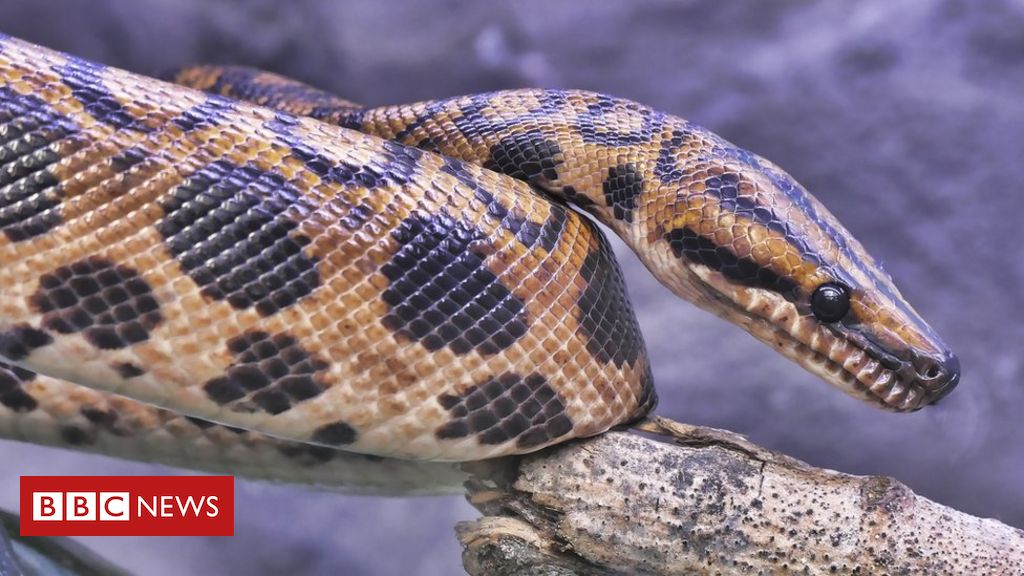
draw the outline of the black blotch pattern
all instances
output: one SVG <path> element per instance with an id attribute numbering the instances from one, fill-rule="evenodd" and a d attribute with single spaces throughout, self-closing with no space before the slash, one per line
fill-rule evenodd
<path id="1" fill-rule="evenodd" d="M 367 188 L 374 188 L 390 184 L 404 185 L 410 182 L 415 174 L 418 161 L 422 155 L 422 151 L 390 141 L 383 144 L 386 154 L 373 162 L 364 165 L 329 159 L 292 132 L 292 127 L 298 123 L 297 118 L 284 114 L 278 114 L 275 119 L 266 123 L 266 127 L 276 134 L 278 140 L 289 148 L 292 155 L 302 161 L 307 169 L 326 182 L 341 185 L 356 185 Z"/>
<path id="2" fill-rule="evenodd" d="M 717 198 L 723 210 L 732 211 L 738 216 L 762 225 L 780 234 L 806 258 L 820 264 L 821 260 L 818 256 L 802 238 L 801 234 L 795 233 L 789 229 L 788 224 L 774 212 L 773 208 L 758 203 L 756 199 L 746 195 L 741 195 L 739 191 L 741 179 L 741 175 L 733 172 L 725 172 L 718 175 L 707 177 L 704 182 L 706 194 Z"/>
<path id="3" fill-rule="evenodd" d="M 380 270 L 391 282 L 383 293 L 383 299 L 390 308 L 382 321 L 387 328 L 434 351 L 446 346 L 458 355 L 474 351 L 483 354 L 494 354 L 509 347 L 527 332 L 524 305 L 484 264 L 485 255 L 476 246 L 485 236 L 476 228 L 440 212 L 429 216 L 416 214 L 404 220 L 392 234 L 400 248 Z"/>
<path id="4" fill-rule="evenodd" d="M 425 151 L 439 153 L 441 152 L 439 145 L 434 140 L 429 137 L 424 138 L 415 144 L 415 148 Z"/>
<path id="5" fill-rule="evenodd" d="M 609 168 L 607 179 L 603 182 L 603 189 L 606 205 L 612 208 L 615 218 L 629 222 L 633 222 L 633 211 L 637 206 L 637 201 L 643 191 L 643 178 L 634 164 L 625 164 Z"/>
<path id="6" fill-rule="evenodd" d="M 563 401 L 543 376 L 534 373 L 525 377 L 512 373 L 505 373 L 468 389 L 460 395 L 441 395 L 437 400 L 450 414 L 451 420 L 436 431 L 438 439 L 452 439 L 475 436 L 480 443 L 492 445 L 514 440 L 518 448 L 531 448 L 561 437 L 572 431 L 573 423 L 566 413 Z"/>
<path id="7" fill-rule="evenodd" d="M 648 365 L 641 377 L 641 392 L 638 398 L 637 406 L 630 416 L 628 421 L 629 423 L 638 421 L 643 418 L 657 406 L 658 402 L 658 398 L 654 383 L 653 376 Z"/>
<path id="8" fill-rule="evenodd" d="M 112 411 L 107 411 L 92 407 L 83 407 L 80 411 L 83 416 L 90 422 L 99 426 L 110 427 L 117 421 L 117 414 Z"/>
<path id="9" fill-rule="evenodd" d="M 541 179 L 551 182 L 558 178 L 556 169 L 562 161 L 556 157 L 562 152 L 556 141 L 546 138 L 538 129 L 504 137 L 490 149 L 490 159 L 484 163 L 484 167 L 525 181 L 535 181 Z"/>
<path id="10" fill-rule="evenodd" d="M 204 385 L 204 389 L 210 399 L 221 405 L 230 404 L 232 409 L 241 412 L 261 410 L 274 415 L 288 410 L 295 404 L 316 397 L 326 389 L 318 373 L 328 368 L 327 362 L 309 353 L 290 335 L 283 333 L 271 335 L 264 332 L 255 331 L 230 339 L 227 348 L 234 358 L 224 375 L 207 381 Z"/>
<path id="11" fill-rule="evenodd" d="M 723 274 L 729 280 L 747 286 L 772 290 L 790 299 L 796 294 L 798 288 L 795 282 L 779 275 L 767 268 L 762 267 L 756 262 L 748 258 L 740 258 L 726 246 L 718 246 L 710 239 L 697 233 L 688 227 L 684 227 L 668 232 L 665 237 L 676 257 L 683 258 L 692 262 L 704 265 Z"/>
<path id="12" fill-rule="evenodd" d="M 305 254 L 303 249 L 311 240 L 297 232 L 298 224 L 287 212 L 312 210 L 299 191 L 285 181 L 281 175 L 251 166 L 237 166 L 225 161 L 216 161 L 191 176 L 160 202 L 166 215 L 157 225 L 171 252 L 188 275 L 199 285 L 204 296 L 217 300 L 225 300 L 236 309 L 254 307 L 259 314 L 267 316 L 291 305 L 312 292 L 321 282 L 315 259 Z"/>
<path id="13" fill-rule="evenodd" d="M 24 391 L 22 385 L 33 380 L 36 375 L 32 372 L 11 364 L 0 362 L 0 404 L 16 412 L 29 412 L 35 409 L 38 404 L 34 398 Z"/>
<path id="14" fill-rule="evenodd" d="M 146 373 L 146 371 L 132 363 L 128 362 L 120 362 L 122 363 L 117 363 L 112 366 L 115 371 L 124 379 L 128 379 L 140 376 Z"/>
<path id="15" fill-rule="evenodd" d="M 126 436 L 132 433 L 129 429 L 119 423 L 118 414 L 112 410 L 105 410 L 93 407 L 83 407 L 79 412 L 89 423 L 85 428 L 71 423 L 61 427 L 60 432 L 63 440 L 69 444 L 79 446 L 93 444 L 98 441 L 99 435 L 104 432 L 117 436 Z"/>
<path id="16" fill-rule="evenodd" d="M 225 115 L 234 109 L 234 105 L 231 100 L 218 95 L 208 94 L 203 102 L 184 111 L 170 121 L 185 131 L 190 131 L 202 126 L 213 126 L 221 123 Z"/>
<path id="17" fill-rule="evenodd" d="M 72 90 L 72 94 L 83 106 L 85 111 L 97 120 L 118 129 L 127 129 L 139 131 L 149 131 L 148 127 L 127 111 L 124 107 L 103 84 L 101 77 L 103 66 L 77 58 L 70 57 L 65 65 L 55 67 L 55 71 L 61 76 L 61 81 Z"/>
<path id="18" fill-rule="evenodd" d="M 633 365 L 645 350 L 645 345 L 628 296 L 620 268 L 611 254 L 611 250 L 604 239 L 600 236 L 600 246 L 588 253 L 579 271 L 587 284 L 577 301 L 577 318 L 580 332 L 585 336 L 587 350 L 601 362 L 611 362 L 620 368 L 625 364 Z"/>
<path id="19" fill-rule="evenodd" d="M 351 231 L 356 231 L 361 229 L 374 215 L 372 208 L 362 204 L 350 206 L 347 213 L 341 217 L 340 222 L 345 228 Z"/>
<path id="20" fill-rule="evenodd" d="M 69 119 L 50 109 L 45 102 L 34 96 L 20 94 L 9 88 L 0 87 L 0 229 L 11 242 L 19 242 L 42 234 L 62 223 L 58 208 L 61 198 L 57 179 L 49 168 L 60 160 L 60 156 L 50 148 L 52 144 L 66 138 L 78 130 Z"/>
<path id="21" fill-rule="evenodd" d="M 352 105 L 339 104 L 337 97 L 331 94 L 295 81 L 285 80 L 278 80 L 267 82 L 260 77 L 266 73 L 260 69 L 237 66 L 223 67 L 214 82 L 205 91 L 255 103 L 259 105 L 278 109 L 293 108 L 298 105 L 309 106 L 311 111 L 303 115 L 318 119 L 328 118 L 343 113 L 351 111 Z M 174 74 L 168 74 L 167 79 L 173 82 Z"/>
<path id="22" fill-rule="evenodd" d="M 474 198 L 484 205 L 485 214 L 488 218 L 500 222 L 510 215 L 509 208 L 505 204 L 500 196 L 482 186 L 478 180 L 468 171 L 465 163 L 455 159 L 447 158 L 439 171 L 453 175 L 459 182 L 473 190 Z"/>
<path id="23" fill-rule="evenodd" d="M 333 446 L 338 446 L 351 444 L 355 442 L 357 437 L 357 432 L 352 426 L 345 422 L 341 421 L 321 426 L 314 431 L 311 437 L 311 441 L 321 444 Z"/>
<path id="24" fill-rule="evenodd" d="M 12 360 L 20 360 L 25 358 L 34 350 L 51 344 L 53 340 L 51 336 L 45 332 L 27 325 L 21 325 L 0 333 L 0 356 Z"/>
<path id="25" fill-rule="evenodd" d="M 421 150 L 414 147 L 404 145 L 387 139 L 382 145 L 387 154 L 385 159 L 379 167 L 372 164 L 367 166 L 367 170 L 380 169 L 380 178 L 393 184 L 402 185 L 408 184 L 415 176 L 418 163 L 423 154 Z"/>
<path id="26" fill-rule="evenodd" d="M 110 160 L 115 171 L 120 172 L 126 172 L 136 165 L 147 159 L 151 154 L 140 146 L 131 146 L 112 156 Z"/>
<path id="27" fill-rule="evenodd" d="M 89 257 L 41 276 L 38 289 L 30 298 L 30 304 L 43 315 L 42 327 L 63 334 L 81 333 L 91 344 L 101 349 L 118 349 L 149 339 L 149 333 L 162 319 L 158 303 L 149 285 L 135 270 L 99 257 Z"/>
<path id="28" fill-rule="evenodd" d="M 662 131 L 667 118 L 664 113 L 658 112 L 632 102 L 599 95 L 596 103 L 588 106 L 586 111 L 578 114 L 576 118 L 576 128 L 585 143 L 612 147 L 633 146 L 651 141 L 654 136 Z M 636 130 L 616 130 L 621 126 L 616 122 L 610 123 L 603 117 L 609 112 L 617 108 L 630 111 L 630 114 L 639 115 L 641 119 L 641 126 Z"/>
<path id="29" fill-rule="evenodd" d="M 278 451 L 286 457 L 297 460 L 306 460 L 306 463 L 312 463 L 312 464 L 328 462 L 338 455 L 339 450 L 334 448 L 314 444 L 294 443 L 278 443 Z"/>
<path id="30" fill-rule="evenodd" d="M 565 210 L 562 206 L 553 205 L 551 217 L 543 224 L 534 222 L 521 215 L 515 214 L 506 206 L 501 197 L 484 188 L 466 169 L 466 165 L 462 162 L 447 157 L 440 170 L 455 177 L 459 182 L 471 188 L 474 192 L 474 197 L 484 205 L 487 217 L 499 221 L 503 228 L 510 231 L 524 247 L 531 248 L 539 241 L 544 248 L 550 252 L 554 247 L 566 219 Z"/>
<path id="31" fill-rule="evenodd" d="M 447 109 L 450 100 L 441 100 L 433 101 L 425 105 L 423 112 L 418 114 L 415 120 L 406 125 L 402 130 L 395 134 L 394 141 L 403 142 L 419 129 L 427 123 L 433 121 L 437 114 Z M 427 137 L 416 146 L 422 149 L 426 149 L 422 144 L 431 140 Z"/>
<path id="32" fill-rule="evenodd" d="M 659 154 L 653 172 L 663 184 L 678 183 L 685 177 L 686 173 L 679 163 L 678 152 L 691 133 L 680 129 L 675 129 L 670 137 L 663 140 L 660 145 Z"/>
<path id="33" fill-rule="evenodd" d="M 515 235 L 516 239 L 526 247 L 531 248 L 538 244 L 548 252 L 553 252 L 567 220 L 567 210 L 561 205 L 552 205 L 549 217 L 542 223 L 534 222 L 524 217 L 520 217 L 513 214 L 508 215 L 502 222 L 503 227 Z"/>
<path id="34" fill-rule="evenodd" d="M 469 187 L 475 191 L 482 191 L 487 195 L 482 198 L 477 197 L 483 202 L 487 203 L 493 200 L 493 195 L 486 191 L 483 191 L 478 181 L 468 171 L 464 162 L 450 157 L 445 157 L 440 171 L 451 175 L 456 178 L 459 182 Z"/>
<path id="35" fill-rule="evenodd" d="M 94 443 L 96 440 L 96 436 L 78 426 L 72 425 L 65 425 L 60 428 L 60 435 L 64 442 L 72 446 L 82 446 Z"/>
<path id="36" fill-rule="evenodd" d="M 568 202 L 577 206 L 585 210 L 590 211 L 596 204 L 593 200 L 586 196 L 577 192 L 573 186 L 565 186 L 562 190 L 562 195 Z"/>

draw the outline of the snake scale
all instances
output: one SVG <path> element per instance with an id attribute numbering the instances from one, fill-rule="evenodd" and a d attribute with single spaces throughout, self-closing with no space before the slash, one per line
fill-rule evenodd
<path id="1" fill-rule="evenodd" d="M 895 411 L 915 410 L 944 396 L 960 379 L 957 359 L 898 292 L 891 278 L 823 205 L 774 164 L 686 121 L 630 101 L 582 91 L 523 89 L 368 109 L 281 76 L 242 68 L 197 66 L 179 70 L 170 84 L 0 36 L 0 358 L 0 435 L 144 459 L 241 471 L 304 462 L 306 471 L 341 461 L 347 475 L 360 465 L 389 466 L 399 476 L 409 460 L 464 461 L 528 452 L 643 418 L 657 403 L 649 360 L 621 273 L 595 220 L 618 234 L 662 283 L 677 295 L 731 322 L 851 395 Z"/>

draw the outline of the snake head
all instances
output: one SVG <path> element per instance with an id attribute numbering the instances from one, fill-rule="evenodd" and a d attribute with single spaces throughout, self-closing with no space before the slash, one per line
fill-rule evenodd
<path id="1" fill-rule="evenodd" d="M 704 131 L 691 127 L 693 146 L 681 145 L 675 171 L 678 182 L 666 182 L 645 207 L 657 223 L 652 244 L 660 246 L 642 256 L 656 275 L 677 294 L 743 327 L 751 334 L 845 392 L 890 410 L 911 411 L 932 403 L 949 393 L 959 383 L 959 361 L 899 292 L 892 279 L 819 201 L 774 164 Z"/>

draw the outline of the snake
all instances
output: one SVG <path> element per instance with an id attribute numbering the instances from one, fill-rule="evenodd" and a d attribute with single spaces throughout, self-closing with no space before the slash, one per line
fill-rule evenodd
<path id="1" fill-rule="evenodd" d="M 657 404 L 650 359 L 619 267 L 600 225 L 617 235 L 673 294 L 727 320 L 840 390 L 884 409 L 906 413 L 937 402 L 958 384 L 958 359 L 897 290 L 892 278 L 824 205 L 777 165 L 683 119 L 622 98 L 578 90 L 518 89 L 368 108 L 284 76 L 245 67 L 196 65 L 179 69 L 158 80 L 0 35 L 0 436 L 171 464 L 309 482 L 370 486 L 381 480 L 401 489 L 453 481 L 450 464 L 527 453 L 643 420 Z"/>

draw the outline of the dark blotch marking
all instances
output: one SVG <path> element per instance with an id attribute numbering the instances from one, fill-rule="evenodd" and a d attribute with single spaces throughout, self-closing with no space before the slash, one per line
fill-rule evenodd
<path id="1" fill-rule="evenodd" d="M 334 448 L 314 444 L 292 443 L 279 443 L 278 448 L 280 453 L 289 458 L 299 460 L 307 460 L 307 463 L 315 464 L 328 462 L 339 454 L 339 450 Z"/>
<path id="2" fill-rule="evenodd" d="M 166 215 L 157 225 L 171 252 L 188 275 L 199 285 L 204 296 L 217 300 L 225 300 L 236 309 L 255 307 L 260 315 L 269 316 L 309 294 L 321 283 L 315 260 L 302 250 L 311 240 L 298 232 L 296 218 L 313 209 L 297 190 L 276 173 L 263 171 L 253 166 L 239 166 L 220 160 L 209 165 L 191 176 L 160 202 Z"/>
<path id="3" fill-rule="evenodd" d="M 61 158 L 50 146 L 54 143 L 60 141 L 77 131 L 77 127 L 67 118 L 51 109 L 43 100 L 31 95 L 22 95 L 7 87 L 0 87 L 0 229 L 11 242 L 19 242 L 42 234 L 62 223 L 58 209 L 61 197 L 57 179 L 49 169 Z"/>
<path id="4" fill-rule="evenodd" d="M 649 364 L 641 378 L 641 391 L 637 403 L 637 407 L 630 416 L 629 422 L 636 422 L 643 418 L 657 406 L 658 402 L 658 398 L 654 383 L 653 377 Z"/>
<path id="5" fill-rule="evenodd" d="M 449 105 L 450 100 L 441 100 L 437 101 L 433 101 L 425 105 L 422 113 L 417 114 L 416 118 L 396 134 L 393 140 L 403 142 L 412 135 L 417 130 L 423 126 L 428 122 L 433 121 L 437 114 L 446 110 Z M 427 143 L 433 145 L 428 136 L 416 146 L 422 149 L 426 149 L 422 144 Z"/>
<path id="6" fill-rule="evenodd" d="M 438 439 L 455 439 L 474 435 L 481 444 L 495 445 L 514 440 L 518 448 L 531 448 L 562 437 L 572 431 L 573 423 L 566 413 L 563 401 L 542 376 L 534 373 L 525 378 L 515 373 L 506 373 L 469 388 L 460 395 L 440 395 L 438 401 L 449 413 L 452 420 L 435 431 Z"/>
<path id="7" fill-rule="evenodd" d="M 590 211 L 596 204 L 593 200 L 586 196 L 577 192 L 573 186 L 565 186 L 562 190 L 562 196 L 569 202 L 585 210 Z"/>
<path id="8" fill-rule="evenodd" d="M 205 127 L 217 125 L 223 122 L 224 116 L 234 110 L 234 103 L 229 99 L 215 94 L 208 94 L 203 102 L 184 111 L 170 122 L 186 131 L 194 130 L 198 127 Z"/>
<path id="9" fill-rule="evenodd" d="M 65 442 L 72 445 L 79 446 L 93 444 L 98 441 L 100 434 L 104 432 L 117 436 L 123 437 L 129 435 L 131 431 L 119 423 L 118 414 L 112 410 L 107 410 L 91 407 L 85 407 L 79 410 L 81 414 L 90 425 L 83 427 L 72 424 L 61 426 L 61 435 Z"/>
<path id="10" fill-rule="evenodd" d="M 129 170 L 133 167 L 141 163 L 145 160 L 150 157 L 150 153 L 139 146 L 132 146 L 123 150 L 110 158 L 112 166 L 116 172 L 125 172 Z"/>
<path id="11" fill-rule="evenodd" d="M 439 171 L 452 175 L 462 184 L 473 190 L 474 198 L 484 205 L 484 213 L 492 220 L 501 221 L 510 215 L 509 209 L 500 196 L 485 188 L 467 169 L 467 164 L 455 159 L 447 158 Z"/>
<path id="12" fill-rule="evenodd" d="M 716 245 L 713 240 L 700 235 L 688 227 L 683 227 L 666 233 L 665 238 L 676 256 L 708 267 L 721 273 L 729 280 L 747 286 L 775 291 L 790 299 L 796 294 L 798 287 L 792 280 L 780 276 L 768 268 L 761 267 L 758 263 L 748 258 L 740 258 L 727 247 Z"/>
<path id="13" fill-rule="evenodd" d="M 117 415 L 115 412 L 102 410 L 90 407 L 83 407 L 80 411 L 85 418 L 94 424 L 102 426 L 112 426 L 117 419 Z"/>
<path id="14" fill-rule="evenodd" d="M 351 231 L 355 231 L 359 230 L 373 217 L 374 213 L 371 208 L 362 204 L 350 206 L 348 211 L 345 215 L 341 217 L 340 222 L 345 228 Z"/>
<path id="15" fill-rule="evenodd" d="M 326 389 L 318 373 L 328 368 L 327 362 L 307 352 L 291 335 L 283 333 L 271 335 L 264 332 L 255 331 L 230 339 L 227 346 L 234 359 L 223 375 L 205 382 L 204 389 L 210 399 L 221 405 L 232 404 L 232 409 L 242 412 L 262 410 L 271 414 L 278 414 L 288 410 L 295 404 L 316 397 Z"/>
<path id="16" fill-rule="evenodd" d="M 543 180 L 549 182 L 557 180 L 557 167 L 562 161 L 556 157 L 562 152 L 557 141 L 548 139 L 538 130 L 531 130 L 526 132 L 504 137 L 490 149 L 490 159 L 484 163 L 484 167 L 528 182 Z"/>
<path id="17" fill-rule="evenodd" d="M 71 89 L 73 95 L 83 106 L 86 112 L 99 121 L 118 129 L 128 129 L 138 131 L 149 131 L 148 127 L 126 110 L 103 84 L 101 77 L 104 66 L 70 56 L 66 64 L 53 68 L 61 77 L 62 82 Z"/>
<path id="18" fill-rule="evenodd" d="M 741 195 L 739 191 L 741 179 L 741 175 L 733 172 L 725 172 L 718 175 L 709 177 L 704 181 L 705 187 L 705 193 L 718 199 L 722 210 L 731 211 L 742 218 L 759 224 L 780 234 L 806 258 L 810 259 L 820 264 L 821 260 L 801 237 L 802 235 L 791 231 L 785 221 L 777 215 L 772 208 L 758 203 L 756 199 L 748 195 Z"/>
<path id="19" fill-rule="evenodd" d="M 625 364 L 633 365 L 644 354 L 645 345 L 627 293 L 621 271 L 603 237 L 599 236 L 600 245 L 586 256 L 580 271 L 587 284 L 586 289 L 581 293 L 577 302 L 577 317 L 580 330 L 585 337 L 587 350 L 601 362 L 613 362 L 619 369 Z"/>
<path id="20" fill-rule="evenodd" d="M 35 399 L 24 390 L 22 385 L 35 379 L 35 373 L 7 363 L 0 362 L 0 404 L 16 412 L 29 412 L 35 409 L 38 405 Z"/>
<path id="21" fill-rule="evenodd" d="M 289 148 L 292 155 L 302 161 L 307 169 L 325 182 L 344 186 L 355 185 L 367 188 L 374 188 L 390 184 L 404 185 L 410 182 L 415 175 L 418 161 L 422 154 L 420 150 L 390 141 L 383 144 L 386 153 L 383 158 L 364 165 L 329 159 L 292 132 L 292 127 L 298 123 L 297 118 L 284 114 L 278 114 L 275 119 L 266 123 L 266 127 L 277 135 L 277 139 Z"/>
<path id="22" fill-rule="evenodd" d="M 633 146 L 651 141 L 654 136 L 662 132 L 667 116 L 663 113 L 655 111 L 633 102 L 602 95 L 596 95 L 597 101 L 589 105 L 576 116 L 576 128 L 585 143 L 614 147 Z M 604 115 L 618 108 L 625 113 L 641 117 L 641 126 L 636 130 L 616 130 L 622 125 L 618 122 L 608 122 Z"/>
<path id="23" fill-rule="evenodd" d="M 94 443 L 96 440 L 96 435 L 85 430 L 78 426 L 72 425 L 65 425 L 60 428 L 60 434 L 65 443 L 74 446 L 82 446 Z"/>
<path id="24" fill-rule="evenodd" d="M 0 333 L 0 356 L 12 360 L 21 360 L 30 355 L 33 350 L 49 345 L 53 342 L 53 338 L 44 331 L 26 325 L 22 325 Z"/>
<path id="25" fill-rule="evenodd" d="M 345 422 L 341 421 L 330 424 L 324 425 L 316 429 L 311 436 L 311 440 L 315 443 L 332 446 L 338 446 L 351 444 L 355 442 L 357 437 L 357 432 L 352 426 Z"/>
<path id="26" fill-rule="evenodd" d="M 470 174 L 463 162 L 448 157 L 440 170 L 455 177 L 458 181 L 474 190 L 474 197 L 485 206 L 485 213 L 489 218 L 499 221 L 503 228 L 509 231 L 527 248 L 531 248 L 539 241 L 546 250 L 552 252 L 566 220 L 565 208 L 559 205 L 553 205 L 551 216 L 544 224 L 534 222 L 521 215 L 512 213 L 499 196 L 486 189 Z"/>
<path id="27" fill-rule="evenodd" d="M 479 242 L 486 240 L 480 230 L 440 212 L 430 216 L 417 214 L 406 219 L 392 234 L 400 246 L 388 263 L 380 268 L 391 283 L 383 293 L 383 299 L 391 308 L 382 321 L 386 327 L 407 338 L 417 341 L 432 352 L 446 346 L 458 355 L 474 351 L 483 354 L 495 354 L 507 348 L 526 333 L 525 306 L 484 264 L 485 255 L 479 251 Z"/>
<path id="28" fill-rule="evenodd" d="M 421 150 L 414 147 L 404 145 L 387 139 L 383 144 L 383 148 L 387 153 L 386 158 L 379 167 L 371 164 L 366 167 L 367 170 L 380 170 L 379 177 L 383 180 L 398 185 L 408 184 L 415 176 L 418 163 L 423 154 Z"/>
<path id="29" fill-rule="evenodd" d="M 112 365 L 113 369 L 124 379 L 129 379 L 140 376 L 146 373 L 145 370 L 129 362 L 123 362 Z"/>
<path id="30" fill-rule="evenodd" d="M 663 184 L 679 183 L 686 175 L 685 170 L 679 166 L 678 152 L 691 135 L 689 131 L 677 127 L 672 133 L 671 137 L 665 139 L 661 142 L 658 156 L 653 172 Z"/>
<path id="31" fill-rule="evenodd" d="M 149 339 L 149 333 L 162 319 L 158 304 L 149 285 L 135 270 L 99 257 L 89 257 L 41 276 L 38 290 L 30 297 L 30 304 L 43 315 L 42 327 L 63 334 L 81 333 L 91 344 L 101 349 L 118 349 Z"/>
<path id="32" fill-rule="evenodd" d="M 607 206 L 611 207 L 615 218 L 629 222 L 633 222 L 633 211 L 637 205 L 637 201 L 643 191 L 643 178 L 634 164 L 626 164 L 616 166 L 609 169 L 608 176 L 603 185 L 604 196 Z"/>
<path id="33" fill-rule="evenodd" d="M 549 217 L 542 224 L 514 215 L 510 215 L 504 219 L 501 225 L 515 235 L 518 241 L 526 247 L 531 248 L 538 244 L 548 252 L 553 252 L 567 220 L 567 209 L 560 205 L 552 204 Z"/>

